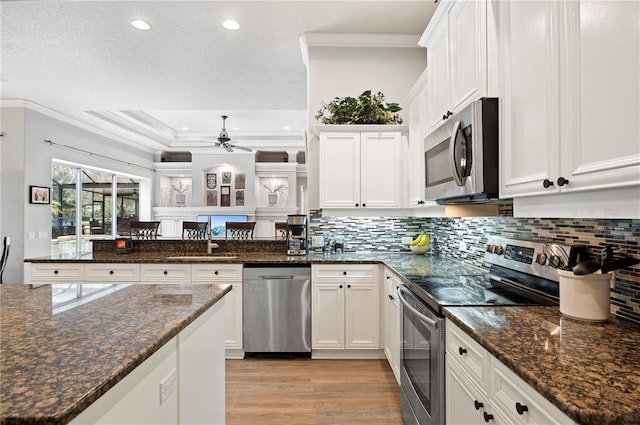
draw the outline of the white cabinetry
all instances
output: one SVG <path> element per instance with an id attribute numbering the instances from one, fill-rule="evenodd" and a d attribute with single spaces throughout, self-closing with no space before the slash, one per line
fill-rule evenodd
<path id="1" fill-rule="evenodd" d="M 636 2 L 588 1 L 561 2 L 547 1 L 543 2 L 497 2 L 500 70 L 501 146 L 501 197 L 512 197 L 564 193 L 635 186 L 640 185 L 640 97 L 640 58 L 628 53 L 640 50 L 640 4 Z"/>
<path id="2" fill-rule="evenodd" d="M 107 264 L 101 263 L 92 263 L 85 266 L 84 282 L 136 282 L 140 280 L 140 264 L 117 264 L 111 263 Z"/>
<path id="3" fill-rule="evenodd" d="M 384 352 L 398 382 L 400 384 L 400 307 L 397 295 L 397 290 L 400 284 L 398 277 L 386 268 L 384 273 L 385 279 L 385 289 L 383 301 L 384 319 Z"/>
<path id="4" fill-rule="evenodd" d="M 163 237 L 182 237 L 182 224 L 184 220 L 180 219 L 162 219 L 160 221 L 159 234 Z"/>
<path id="5" fill-rule="evenodd" d="M 379 295 L 380 289 L 377 265 L 312 265 L 312 350 L 377 350 L 379 346 Z M 341 357 L 339 352 L 335 357 Z"/>
<path id="6" fill-rule="evenodd" d="M 140 282 L 157 283 L 191 283 L 191 264 L 140 264 Z"/>
<path id="7" fill-rule="evenodd" d="M 428 77 L 427 88 L 429 92 L 427 110 L 426 135 L 438 128 L 441 124 L 474 100 L 488 95 L 488 76 L 487 57 L 489 49 L 487 31 L 487 0 L 476 1 L 459 0 L 455 1 L 442 1 L 419 42 L 419 44 L 427 48 Z"/>
<path id="8" fill-rule="evenodd" d="M 375 131 L 379 126 L 365 126 L 372 131 L 353 131 L 352 126 L 327 126 L 319 128 L 320 178 L 319 184 L 320 204 L 321 208 L 400 208 L 402 204 L 402 143 L 407 141 L 402 132 L 407 128 L 403 127 L 395 131 Z"/>
<path id="9" fill-rule="evenodd" d="M 242 279 L 243 266 L 239 264 L 192 264 L 191 277 L 192 282 L 203 282 L 227 284 L 232 284 L 232 289 L 225 297 L 225 347 L 228 358 L 243 358 L 243 344 Z"/>
<path id="10" fill-rule="evenodd" d="M 574 424 L 572 420 L 511 371 L 449 320 L 446 324 L 446 424 L 463 424 L 488 422 L 498 424 L 538 425 L 555 424 Z"/>
<path id="11" fill-rule="evenodd" d="M 80 282 L 84 280 L 84 264 L 76 263 L 28 263 L 25 272 L 26 283 L 37 282 L 56 282 L 60 281 L 69 282 Z"/>

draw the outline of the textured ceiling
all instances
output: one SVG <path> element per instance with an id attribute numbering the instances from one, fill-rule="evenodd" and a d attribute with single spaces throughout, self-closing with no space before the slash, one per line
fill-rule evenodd
<path id="1" fill-rule="evenodd" d="M 306 32 L 333 33 L 384 33 L 421 34 L 436 7 L 432 1 L 411 1 L 0 1 L 1 99 L 22 99 L 30 101 L 141 144 L 150 150 L 180 147 L 179 140 L 191 138 L 180 127 L 189 126 L 190 131 L 199 134 L 219 131 L 221 113 L 229 113 L 228 129 L 238 127 L 241 132 L 274 132 L 286 125 L 299 134 L 305 126 L 306 92 L 306 68 L 302 61 L 299 37 Z M 164 132 L 153 126 L 144 126 L 135 120 L 141 113 L 162 124 Z M 145 32 L 134 29 L 129 23 L 136 18 L 151 22 L 152 30 Z M 241 30 L 233 32 L 226 30 L 219 23 L 231 17 L 241 23 Z M 130 126 L 138 126 L 146 131 L 131 132 Z M 269 119 L 251 119 L 262 114 Z M 121 111 L 137 111 L 137 114 L 125 114 Z M 154 140 L 154 131 L 161 135 Z"/>

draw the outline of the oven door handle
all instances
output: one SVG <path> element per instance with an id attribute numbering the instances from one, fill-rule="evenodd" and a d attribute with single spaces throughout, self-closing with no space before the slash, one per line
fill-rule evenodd
<path id="1" fill-rule="evenodd" d="M 407 302 L 405 298 L 402 294 L 405 292 L 410 293 L 409 290 L 402 287 L 398 287 L 398 296 L 403 305 L 403 306 L 407 308 L 430 326 L 436 329 L 438 328 L 438 322 L 426 316 L 421 312 L 416 309 Z"/>

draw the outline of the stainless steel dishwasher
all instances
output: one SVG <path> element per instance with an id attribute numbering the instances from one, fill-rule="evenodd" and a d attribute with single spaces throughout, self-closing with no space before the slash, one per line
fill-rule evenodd
<path id="1" fill-rule="evenodd" d="M 264 353 L 277 353 L 310 356 L 311 348 L 311 270 L 309 266 L 282 266 L 246 265 L 244 269 L 243 288 L 243 340 L 245 354 Z"/>

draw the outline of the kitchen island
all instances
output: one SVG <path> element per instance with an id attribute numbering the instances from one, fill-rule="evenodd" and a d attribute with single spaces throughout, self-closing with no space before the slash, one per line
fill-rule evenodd
<path id="1" fill-rule="evenodd" d="M 8 284 L 0 286 L 1 317 L 0 376 L 0 424 L 130 423 L 195 423 L 203 419 L 192 415 L 200 414 L 224 420 L 224 371 L 223 298 L 231 289 L 230 285 L 155 285 L 85 284 L 86 297 L 77 297 L 58 303 L 56 297 L 73 286 L 67 283 L 34 287 L 30 285 Z M 198 392 L 204 387 L 211 391 L 203 398 Z M 164 391 L 157 390 L 162 382 Z M 213 405 L 219 412 L 211 412 Z"/>

